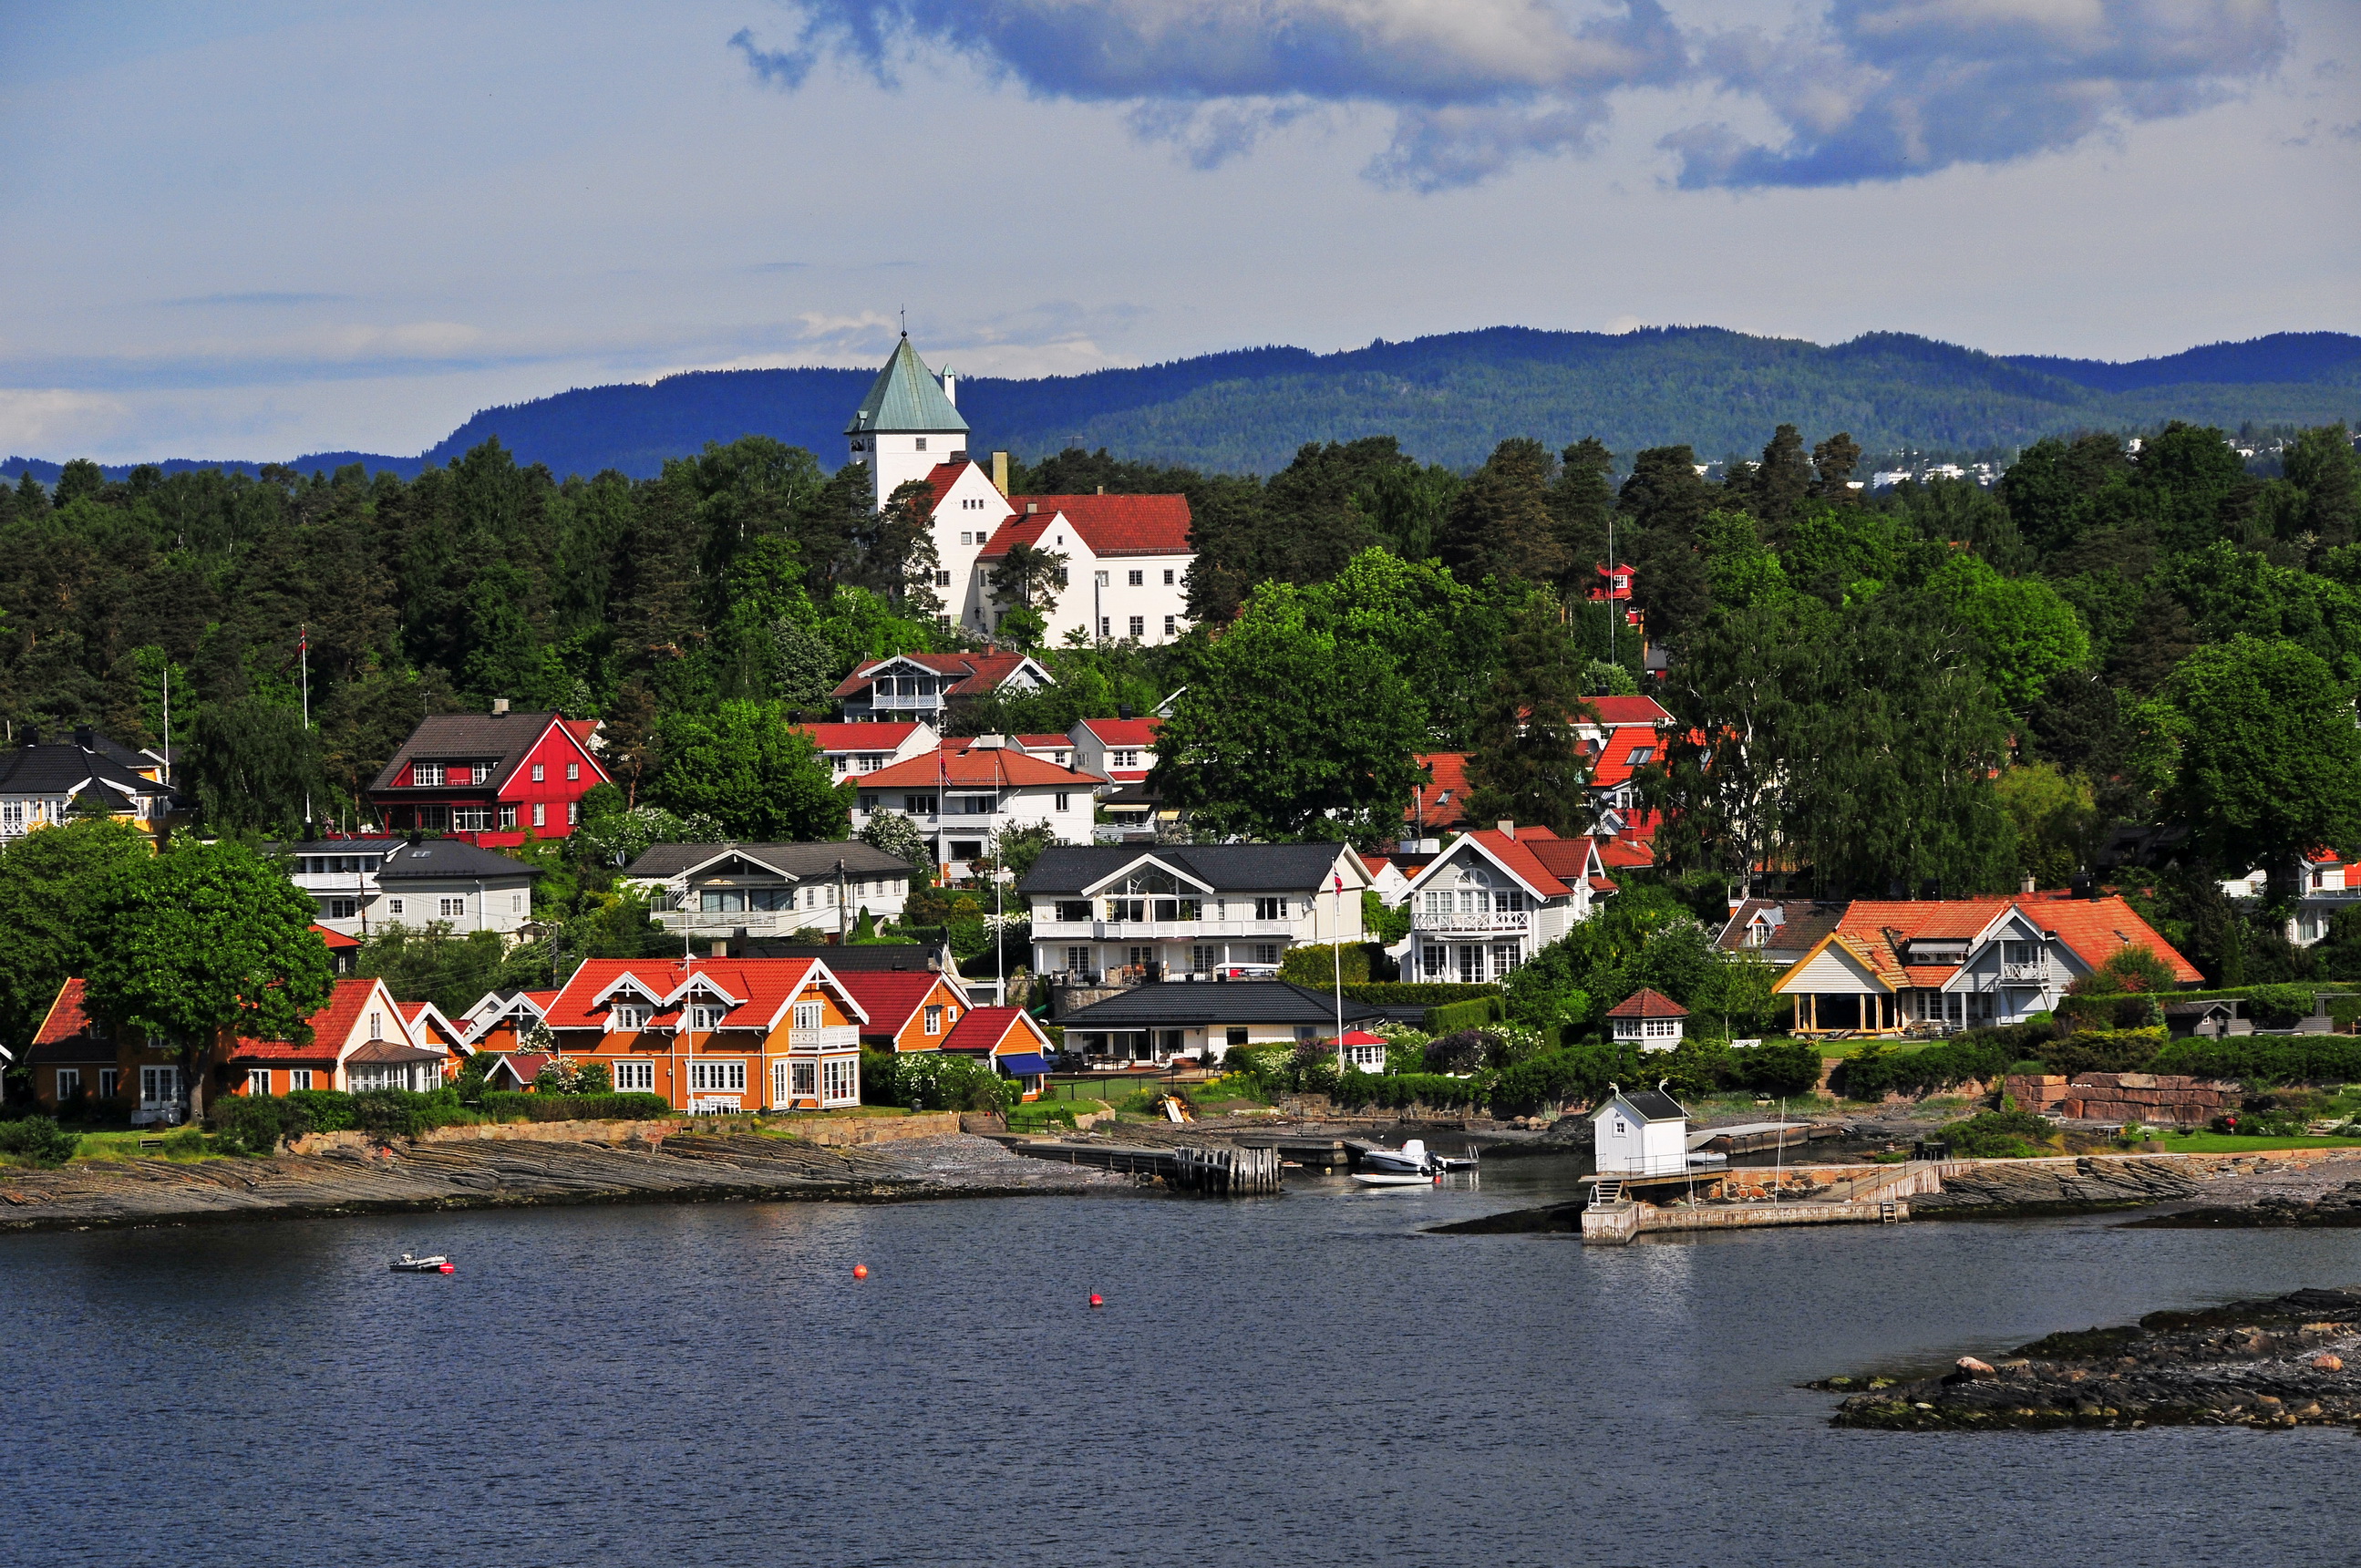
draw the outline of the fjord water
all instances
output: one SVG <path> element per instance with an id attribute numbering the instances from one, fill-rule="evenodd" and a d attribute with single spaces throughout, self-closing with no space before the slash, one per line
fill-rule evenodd
<path id="1" fill-rule="evenodd" d="M 7 1354 L 0 1359 L 2 1561 L 18 1564 L 630 1564 L 942 1563 L 2034 1564 L 2110 1555 L 2167 1565 L 2345 1560 L 2356 1538 L 2353 1433 L 2216 1431 L 1921 1436 L 1830 1431 L 1831 1397 L 1794 1387 L 1815 1375 L 1931 1364 L 2147 1311 L 2361 1279 L 2361 1232 L 2127 1231 L 2113 1218 L 1797 1229 L 1587 1251 L 1567 1237 L 1423 1235 L 1422 1226 L 1569 1195 L 1566 1170 L 1497 1165 L 1479 1191 L 1362 1191 L 1299 1180 L 1284 1198 L 1228 1202 L 1117 1197 L 605 1208 L 292 1222 L 0 1238 Z M 452 1253 L 455 1276 L 391 1275 L 385 1262 L 405 1249 Z"/>

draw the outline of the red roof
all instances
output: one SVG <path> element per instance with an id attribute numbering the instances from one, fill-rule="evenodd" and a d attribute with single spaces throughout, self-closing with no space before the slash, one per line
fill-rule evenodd
<path id="1" fill-rule="evenodd" d="M 950 491 L 970 468 L 981 466 L 971 460 L 936 465 L 928 474 L 925 480 L 929 491 L 927 511 L 929 515 L 942 505 Z"/>
<path id="2" fill-rule="evenodd" d="M 795 727 L 812 738 L 817 747 L 824 752 L 853 751 L 891 753 L 921 727 L 914 722 L 842 723 L 801 723 Z"/>
<path id="3" fill-rule="evenodd" d="M 1598 839 L 1602 864 L 1610 869 L 1620 869 L 1653 866 L 1654 862 L 1653 849 L 1645 841 L 1603 837 Z"/>
<path id="4" fill-rule="evenodd" d="M 1136 718 L 1097 718 L 1082 720 L 1080 727 L 1087 730 L 1103 744 L 1111 747 L 1152 747 L 1162 720 L 1159 717 Z"/>
<path id="5" fill-rule="evenodd" d="M 1527 828 L 1518 829 L 1518 839 L 1540 863 L 1561 881 L 1570 885 L 1589 875 L 1589 864 L 1593 841 L 1586 837 L 1561 839 L 1544 829 Z"/>
<path id="6" fill-rule="evenodd" d="M 1180 495 L 1019 495 L 1007 498 L 1016 513 L 996 530 L 978 558 L 987 561 L 1003 557 L 1013 543 L 1038 545 L 1049 527 L 1061 516 L 1094 555 L 1179 555 L 1191 554 L 1191 513 L 1187 497 Z"/>
<path id="7" fill-rule="evenodd" d="M 1605 1014 L 1609 1018 L 1681 1018 L 1688 1015 L 1688 1010 L 1652 988 L 1643 987 Z"/>
<path id="8" fill-rule="evenodd" d="M 984 652 L 944 654 L 902 653 L 864 661 L 830 694 L 837 697 L 850 696 L 865 688 L 880 669 L 897 661 L 906 662 L 941 675 L 953 677 L 953 684 L 944 689 L 948 696 L 980 695 L 994 690 L 1030 660 L 1025 654 L 1009 652 Z"/>
<path id="9" fill-rule="evenodd" d="M 1978 936 L 2004 912 L 2014 906 L 2035 927 L 2054 932 L 2068 948 L 2093 970 L 2126 947 L 2146 946 L 2172 969 L 2180 983 L 2201 982 L 2202 974 L 2140 917 L 2121 896 L 2081 900 L 2067 896 L 2023 895 L 1950 900 L 1879 901 L 1857 900 L 1849 905 L 1836 927 L 1838 933 L 1895 949 L 1914 940 L 1968 941 Z M 1920 966 L 1938 970 L 1946 979 L 1957 972 L 1956 965 Z"/>
<path id="10" fill-rule="evenodd" d="M 325 946 L 333 951 L 356 948 L 362 945 L 358 938 L 335 931 L 315 922 L 309 928 L 312 932 L 320 937 Z"/>
<path id="11" fill-rule="evenodd" d="M 1662 748 L 1654 729 L 1634 725 L 1611 730 L 1602 748 L 1589 784 L 1595 788 L 1609 788 L 1627 782 L 1637 765 L 1654 757 Z M 1643 751 L 1649 754 L 1645 757 L 1635 756 Z"/>
<path id="12" fill-rule="evenodd" d="M 379 991 L 380 981 L 373 978 L 347 978 L 335 981 L 329 1003 L 307 1019 L 313 1036 L 307 1045 L 283 1040 L 237 1039 L 232 1047 L 233 1058 L 250 1058 L 335 1061 L 359 1023 L 366 1004 Z M 398 1028 L 394 1032 L 401 1037 L 397 1043 L 408 1044 L 407 1031 Z M 395 1003 L 396 1018 L 400 1020 L 400 1003 Z"/>
<path id="13" fill-rule="evenodd" d="M 692 974 L 707 976 L 733 1002 L 723 1017 L 727 1026 L 763 1028 L 803 990 L 819 961 L 812 959 L 708 959 L 644 958 L 585 959 L 550 1003 L 545 1021 L 552 1029 L 604 1029 L 609 1003 L 596 1000 L 616 981 L 629 975 L 652 1003 L 662 1003 Z M 659 1023 L 674 1014 L 659 1013 Z"/>
<path id="14" fill-rule="evenodd" d="M 1599 723 L 1609 727 L 1644 725 L 1652 728 L 1670 723 L 1670 713 L 1653 698 L 1643 696 L 1601 696 L 1584 698 L 1585 703 L 1597 712 Z"/>
<path id="15" fill-rule="evenodd" d="M 1020 1008 L 994 1006 L 974 1008 L 966 1014 L 945 1039 L 941 1048 L 948 1051 L 968 1051 L 1000 1055 L 1011 1033 L 1021 1033 L 1025 1050 L 1035 1050 L 1047 1043 L 1045 1036 Z"/>
<path id="16" fill-rule="evenodd" d="M 79 977 L 64 980 L 36 1036 L 34 1045 L 48 1045 L 85 1033 L 90 1024 L 84 1009 L 85 981 Z"/>
<path id="17" fill-rule="evenodd" d="M 1093 788 L 1105 782 L 1096 775 L 1064 767 L 1014 748 L 977 748 L 948 742 L 934 754 L 917 756 L 863 775 L 856 782 L 863 791 L 883 787 L 989 788 L 1060 785 L 1073 789 Z"/>
<path id="18" fill-rule="evenodd" d="M 848 970 L 837 978 L 870 1018 L 862 1032 L 879 1035 L 895 1035 L 905 1026 L 944 976 L 931 970 Z"/>
<path id="19" fill-rule="evenodd" d="M 1064 733 L 1046 733 L 1042 734 L 1020 734 L 1013 738 L 1027 750 L 1036 751 L 1046 750 L 1071 751 L 1073 748 L 1071 739 Z"/>
<path id="20" fill-rule="evenodd" d="M 1349 1046 L 1367 1045 L 1384 1045 L 1388 1043 L 1383 1037 L 1364 1030 L 1353 1029 L 1337 1037 L 1337 1044 Z"/>
<path id="21" fill-rule="evenodd" d="M 1497 861 L 1540 898 L 1564 895 L 1571 890 L 1544 864 L 1536 852 L 1536 844 L 1565 842 L 1544 827 L 1530 827 L 1517 829 L 1514 838 L 1496 828 L 1477 829 L 1464 836 L 1490 852 Z M 1430 865 L 1442 863 L 1440 858 Z"/>
<path id="22" fill-rule="evenodd" d="M 1432 829 L 1453 828 L 1466 823 L 1464 802 L 1467 791 L 1466 753 L 1432 753 L 1420 756 L 1415 760 L 1431 773 L 1431 777 L 1420 785 L 1412 806 L 1405 811 L 1404 821 Z"/>

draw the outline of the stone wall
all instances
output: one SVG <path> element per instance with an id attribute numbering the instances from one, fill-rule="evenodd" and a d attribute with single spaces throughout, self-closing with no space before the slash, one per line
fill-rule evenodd
<path id="1" fill-rule="evenodd" d="M 448 1126 L 428 1130 L 411 1141 L 416 1144 L 505 1142 L 658 1146 L 668 1136 L 698 1131 L 694 1120 L 678 1117 L 646 1121 L 587 1120 Z M 811 1144 L 828 1147 L 846 1147 L 957 1134 L 961 1129 L 959 1115 L 947 1112 L 893 1116 L 785 1116 L 769 1119 L 767 1123 Z M 359 1130 L 309 1134 L 290 1143 L 289 1153 L 300 1155 L 324 1154 L 339 1149 L 369 1149 L 379 1140 Z"/>
<path id="2" fill-rule="evenodd" d="M 2010 1075 L 2003 1081 L 2003 1091 L 2021 1110 L 2037 1113 L 2056 1113 L 2070 1119 L 2159 1124 L 2203 1125 L 2224 1112 L 2237 1109 L 2241 1094 L 2235 1088 L 2186 1076 L 2090 1072 L 2069 1079 L 2059 1075 Z"/>

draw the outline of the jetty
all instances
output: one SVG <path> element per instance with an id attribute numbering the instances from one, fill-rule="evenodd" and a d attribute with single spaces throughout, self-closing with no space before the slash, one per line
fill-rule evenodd
<path id="1" fill-rule="evenodd" d="M 1001 1140 L 1012 1152 L 1036 1158 L 1159 1179 L 1174 1190 L 1221 1196 L 1273 1194 L 1280 1190 L 1281 1149 L 1273 1143 L 1254 1147 L 1224 1142 L 1191 1142 L 1161 1146 L 1078 1139 L 1009 1139 Z"/>
<path id="2" fill-rule="evenodd" d="M 1593 1176 L 1581 1179 L 1591 1190 L 1580 1215 L 1580 1234 L 1586 1245 L 1626 1245 L 1646 1233 L 1724 1230 L 1794 1224 L 1897 1223 L 1909 1220 L 1911 1198 L 1940 1191 L 1946 1168 L 1965 1168 L 1971 1162 L 1913 1160 L 1904 1164 L 1838 1167 L 1796 1167 L 1779 1171 L 1719 1168 L 1652 1177 Z M 1749 1195 L 1732 1199 L 1727 1190 L 1741 1183 Z M 1753 1196 L 1756 1182 L 1769 1186 L 1767 1196 Z M 1783 1197 L 1790 1185 L 1800 1190 L 1795 1199 Z"/>

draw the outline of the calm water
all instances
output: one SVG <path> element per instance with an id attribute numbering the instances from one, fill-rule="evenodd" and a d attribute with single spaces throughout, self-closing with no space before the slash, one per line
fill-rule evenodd
<path id="1" fill-rule="evenodd" d="M 2094 1220 L 1798 1230 L 1587 1252 L 1567 1238 L 1422 1236 L 1420 1225 L 1565 1195 L 1554 1176 L 1496 1168 L 1481 1192 L 1303 1190 L 1257 1202 L 1046 1199 L 913 1204 L 639 1207 L 0 1238 L 3 1560 L 8 1563 L 328 1564 L 1237 1563 L 2037 1564 L 2084 1559 L 2256 1565 L 2355 1561 L 2361 1450 L 2351 1433 L 2204 1431 L 1971 1438 L 1836 1432 L 1823 1424 L 1833 1400 L 1792 1386 L 1817 1374 L 1940 1360 L 2167 1306 L 2361 1279 L 2361 1232 L 2128 1232 Z M 453 1253 L 456 1277 L 391 1276 L 383 1263 L 404 1247 Z"/>

